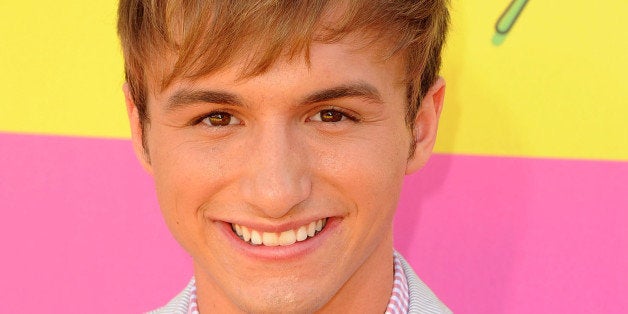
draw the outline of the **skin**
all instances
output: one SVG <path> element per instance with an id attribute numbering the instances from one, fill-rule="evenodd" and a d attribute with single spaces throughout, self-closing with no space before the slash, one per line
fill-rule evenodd
<path id="1" fill-rule="evenodd" d="M 398 56 L 383 62 L 372 52 L 377 49 L 355 49 L 355 43 L 346 40 L 333 44 L 313 44 L 309 66 L 302 59 L 280 60 L 265 74 L 238 81 L 241 65 L 235 64 L 221 71 L 194 81 L 177 81 L 160 93 L 151 93 L 148 98 L 150 123 L 143 134 L 137 111 L 128 88 L 124 88 L 135 150 L 142 165 L 154 177 L 159 201 L 166 223 L 177 240 L 193 256 L 200 312 L 312 312 L 381 313 L 387 305 L 392 287 L 392 221 L 404 176 L 421 168 L 429 158 L 433 147 L 445 89 L 443 80 L 439 77 L 424 99 L 416 118 L 415 130 L 408 130 L 405 120 L 406 105 L 406 86 L 400 82 L 403 77 L 403 59 Z M 225 225 L 236 223 L 262 230 L 279 230 L 327 217 L 330 222 L 320 235 L 308 240 L 308 249 L 295 253 L 286 247 L 277 247 L 262 252 L 236 238 Z M 303 103 L 309 95 L 336 86 L 352 86 L 357 83 L 375 88 L 380 100 L 359 96 L 350 96 Z M 173 109 L 168 107 L 170 98 L 183 90 L 225 91 L 238 99 L 238 105 L 226 103 L 219 99 L 209 101 L 188 101 Z M 214 112 L 229 113 L 232 119 L 213 120 L 232 123 L 225 126 L 212 126 L 207 116 Z M 413 140 L 418 144 L 411 158 L 408 150 Z M 146 136 L 147 152 L 142 147 L 142 138 Z M 347 112 L 353 119 L 347 118 L 336 111 Z"/>

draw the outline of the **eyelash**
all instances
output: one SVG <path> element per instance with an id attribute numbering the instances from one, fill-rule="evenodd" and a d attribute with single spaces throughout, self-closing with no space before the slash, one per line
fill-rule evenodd
<path id="1" fill-rule="evenodd" d="M 329 107 L 324 107 L 317 110 L 314 115 L 309 115 L 308 120 L 315 115 L 320 115 L 324 111 L 334 111 L 340 113 L 350 121 L 353 122 L 360 122 L 361 120 L 354 114 L 346 110 L 331 106 L 327 106 Z M 228 110 L 215 110 L 200 116 L 191 121 L 190 125 L 197 125 L 202 124 L 204 120 L 215 114 L 228 114 L 233 117 L 237 117 L 237 115 L 233 113 Z M 324 122 L 327 123 L 338 123 L 336 122 Z"/>
<path id="2" fill-rule="evenodd" d="M 236 114 L 233 113 L 228 110 L 214 110 L 210 112 L 202 115 L 201 115 L 194 119 L 188 124 L 191 125 L 196 125 L 203 124 L 203 121 L 213 115 L 218 114 L 228 114 L 232 116 L 232 117 L 236 117 Z"/>
<path id="3" fill-rule="evenodd" d="M 328 106 L 318 109 L 315 114 L 315 115 L 319 115 L 324 111 L 334 111 L 340 113 L 350 121 L 355 122 L 360 122 L 361 120 L 354 114 L 348 111 L 337 107 L 332 106 Z M 332 122 L 327 122 L 330 123 L 334 123 Z"/>

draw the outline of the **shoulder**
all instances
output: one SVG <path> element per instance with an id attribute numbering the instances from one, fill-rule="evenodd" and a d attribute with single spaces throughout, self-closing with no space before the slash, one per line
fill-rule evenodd
<path id="1" fill-rule="evenodd" d="M 148 314 L 187 314 L 190 305 L 190 301 L 191 297 L 194 292 L 195 283 L 193 278 L 188 284 L 183 291 L 182 291 L 176 296 L 166 305 L 158 309 L 148 312 Z"/>
<path id="2" fill-rule="evenodd" d="M 404 258 L 399 253 L 395 252 L 400 261 L 408 282 L 409 294 L 409 313 L 424 313 L 443 314 L 452 313 L 452 311 L 444 305 L 421 279 L 416 274 L 412 268 Z"/>

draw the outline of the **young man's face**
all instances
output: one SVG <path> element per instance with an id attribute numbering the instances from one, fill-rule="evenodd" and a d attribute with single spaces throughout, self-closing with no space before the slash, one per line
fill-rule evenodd
<path id="1" fill-rule="evenodd" d="M 406 85 L 402 83 L 404 64 L 399 56 L 382 63 L 370 50 L 357 50 L 353 44 L 345 41 L 335 44 L 313 44 L 310 66 L 299 58 L 290 61 L 280 61 L 262 75 L 238 81 L 241 64 L 192 82 L 178 81 L 159 94 L 148 96 L 150 123 L 144 135 L 151 160 L 144 165 L 154 177 L 160 205 L 167 224 L 175 237 L 194 259 L 199 298 L 210 296 L 199 305 L 223 309 L 236 308 L 252 312 L 310 311 L 350 300 L 367 286 L 375 296 L 382 285 L 389 295 L 392 284 L 392 221 L 404 175 L 419 168 L 426 161 L 431 149 L 444 88 L 440 80 L 424 102 L 417 121 L 418 144 L 414 158 L 408 159 L 413 137 L 405 122 L 407 104 Z M 141 150 L 141 133 L 136 109 L 128 99 L 136 149 Z M 326 225 L 313 235 L 312 225 Z"/>

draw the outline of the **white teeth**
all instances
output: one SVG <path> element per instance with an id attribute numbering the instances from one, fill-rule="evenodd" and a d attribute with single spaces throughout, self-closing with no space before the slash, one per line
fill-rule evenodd
<path id="1" fill-rule="evenodd" d="M 252 230 L 251 233 L 251 243 L 255 245 L 259 245 L 262 244 L 262 239 L 260 234 L 258 231 Z"/>
<path id="2" fill-rule="evenodd" d="M 272 233 L 264 232 L 262 235 L 263 244 L 266 246 L 275 246 L 279 245 L 278 240 L 277 234 L 276 233 Z"/>
<path id="3" fill-rule="evenodd" d="M 251 238 L 251 234 L 248 228 L 244 226 L 241 227 L 242 232 L 242 236 L 245 241 L 248 242 Z"/>
<path id="4" fill-rule="evenodd" d="M 296 241 L 302 241 L 306 239 L 307 239 L 308 236 L 307 231 L 307 227 L 305 226 L 301 226 L 298 230 L 296 236 Z"/>
<path id="5" fill-rule="evenodd" d="M 315 233 L 316 222 L 311 222 L 308 226 L 307 228 L 307 232 L 309 237 L 313 237 Z"/>
<path id="6" fill-rule="evenodd" d="M 278 240 L 279 240 L 279 245 L 284 245 L 282 246 L 294 244 L 296 241 L 296 236 L 294 230 L 289 230 L 281 233 Z"/>
<path id="7" fill-rule="evenodd" d="M 305 241 L 309 237 L 313 237 L 325 227 L 327 220 L 325 217 L 325 219 L 321 219 L 311 222 L 296 229 L 284 231 L 280 233 L 270 232 L 262 232 L 251 229 L 248 227 L 236 224 L 232 224 L 232 228 L 237 235 L 246 242 L 254 245 L 275 246 L 286 246 L 291 245 L 297 242 Z"/>

